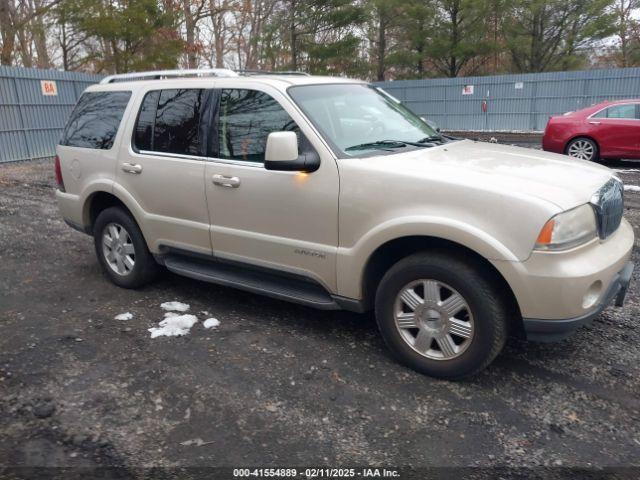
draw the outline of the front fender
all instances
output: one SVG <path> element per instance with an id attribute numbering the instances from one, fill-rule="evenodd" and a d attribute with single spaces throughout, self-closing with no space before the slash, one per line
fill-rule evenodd
<path id="1" fill-rule="evenodd" d="M 379 225 L 372 229 L 360 238 L 351 248 L 338 247 L 337 268 L 338 292 L 341 296 L 357 299 L 362 299 L 362 280 L 368 260 L 377 249 L 388 242 L 405 237 L 416 236 L 432 237 L 450 241 L 461 245 L 477 253 L 488 260 L 518 261 L 518 257 L 501 242 L 484 231 L 467 224 L 449 218 L 426 216 L 408 216 L 395 218 Z"/>

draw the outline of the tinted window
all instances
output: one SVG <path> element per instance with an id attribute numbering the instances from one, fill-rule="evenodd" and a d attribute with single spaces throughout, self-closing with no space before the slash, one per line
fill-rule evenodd
<path id="1" fill-rule="evenodd" d="M 60 144 L 75 147 L 80 147 L 98 149 L 111 149 L 125 109 L 132 93 L 123 91 L 115 92 L 88 92 L 83 94 L 73 111 L 67 124 Z"/>
<path id="2" fill-rule="evenodd" d="M 636 105 L 632 104 L 625 105 L 619 105 L 610 107 L 598 113 L 595 117 L 602 118 L 609 118 L 632 119 L 637 118 L 636 113 Z"/>
<path id="3" fill-rule="evenodd" d="M 299 134 L 297 125 L 275 99 L 260 91 L 228 89 L 222 90 L 220 102 L 219 117 L 219 158 L 258 162 L 263 162 L 267 137 L 271 132 L 284 131 L 294 131 Z"/>
<path id="4" fill-rule="evenodd" d="M 156 112 L 152 150 L 160 152 L 194 155 L 201 155 L 200 119 L 205 90 L 195 89 L 173 89 L 161 91 Z"/>
<path id="5" fill-rule="evenodd" d="M 139 150 L 152 150 L 152 143 L 156 111 L 157 106 L 160 95 L 160 91 L 153 91 L 146 94 L 141 106 L 136 125 L 134 141 L 134 146 Z"/>

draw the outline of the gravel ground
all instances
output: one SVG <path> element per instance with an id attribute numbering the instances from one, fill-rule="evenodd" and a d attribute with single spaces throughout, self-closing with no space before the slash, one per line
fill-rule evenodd
<path id="1" fill-rule="evenodd" d="M 424 377 L 395 363 L 387 353 L 371 316 L 340 312 L 322 312 L 165 273 L 155 284 L 139 291 L 118 289 L 103 276 L 95 258 L 91 238 L 69 229 L 62 221 L 56 207 L 50 161 L 0 165 L 0 468 L 10 466 L 121 467 L 118 478 L 140 477 L 144 467 L 331 465 L 510 467 L 558 466 L 586 468 L 640 466 L 640 372 L 639 283 L 633 281 L 625 308 L 607 310 L 589 327 L 582 329 L 568 340 L 553 345 L 511 341 L 493 365 L 472 380 L 455 383 Z M 164 318 L 161 302 L 183 301 L 200 320 L 187 336 L 150 338 L 148 330 Z M 640 171 L 631 161 L 613 164 L 626 182 L 640 186 Z M 627 217 L 640 233 L 640 192 L 629 192 Z M 212 316 L 221 322 L 217 329 L 205 329 L 201 321 Z M 115 321 L 114 316 L 130 311 L 134 318 Z M 19 473 L 5 470 L 3 478 Z"/>

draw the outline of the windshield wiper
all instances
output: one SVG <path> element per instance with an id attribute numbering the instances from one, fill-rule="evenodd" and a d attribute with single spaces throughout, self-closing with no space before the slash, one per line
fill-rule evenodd
<path id="1" fill-rule="evenodd" d="M 418 143 L 428 143 L 436 141 L 440 142 L 444 142 L 444 140 L 443 136 L 439 135 L 434 135 L 436 136 L 429 136 L 425 137 L 417 142 Z"/>
<path id="2" fill-rule="evenodd" d="M 408 145 L 420 147 L 426 147 L 430 146 L 429 144 L 399 140 L 380 140 L 382 141 L 369 142 L 356 145 L 345 148 L 345 151 L 349 151 L 369 149 L 382 149 L 399 148 L 403 148 Z"/>

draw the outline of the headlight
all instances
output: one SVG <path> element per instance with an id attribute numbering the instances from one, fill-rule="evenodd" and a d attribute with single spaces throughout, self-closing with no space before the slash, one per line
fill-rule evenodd
<path id="1" fill-rule="evenodd" d="M 559 214 L 555 216 L 544 225 L 536 241 L 535 249 L 540 250 L 561 250 L 570 248 L 581 244 L 597 236 L 595 212 L 589 203 L 581 206 Z"/>

